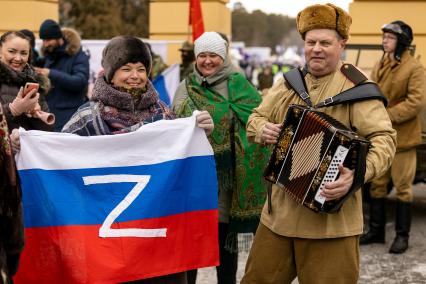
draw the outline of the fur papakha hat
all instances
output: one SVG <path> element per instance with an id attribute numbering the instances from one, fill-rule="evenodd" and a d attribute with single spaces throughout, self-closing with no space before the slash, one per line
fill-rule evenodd
<path id="1" fill-rule="evenodd" d="M 349 35 L 349 29 L 352 22 L 351 16 L 345 11 L 339 7 L 329 3 L 325 4 L 326 5 L 318 4 L 306 7 L 305 9 L 298 13 L 296 20 L 297 28 L 303 39 L 305 38 L 305 33 L 311 30 L 316 29 L 329 29 L 336 30 L 343 39 L 348 39 Z"/>
<path id="2" fill-rule="evenodd" d="M 109 84 L 117 69 L 128 63 L 136 63 L 140 62 L 145 66 L 148 76 L 151 70 L 152 61 L 151 56 L 149 50 L 144 42 L 138 38 L 131 36 L 119 36 L 112 38 L 103 50 L 101 64 L 104 69 L 105 77 Z"/>

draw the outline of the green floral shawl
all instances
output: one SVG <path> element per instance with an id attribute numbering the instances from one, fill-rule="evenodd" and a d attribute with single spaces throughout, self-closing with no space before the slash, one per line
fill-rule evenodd
<path id="1" fill-rule="evenodd" d="M 212 116 L 215 127 L 209 139 L 214 151 L 217 171 L 219 190 L 233 190 L 230 217 L 230 232 L 242 233 L 249 232 L 255 232 L 259 221 L 260 215 L 266 196 L 266 183 L 261 175 L 270 155 L 270 149 L 259 145 L 248 142 L 246 135 L 246 124 L 249 116 L 254 108 L 260 104 L 261 98 L 256 89 L 239 73 L 232 73 L 228 78 L 228 100 L 213 89 L 198 84 L 194 73 L 187 77 L 186 84 L 188 96 L 179 107 L 176 112 L 178 117 L 186 117 L 191 115 L 194 110 L 207 110 Z"/>

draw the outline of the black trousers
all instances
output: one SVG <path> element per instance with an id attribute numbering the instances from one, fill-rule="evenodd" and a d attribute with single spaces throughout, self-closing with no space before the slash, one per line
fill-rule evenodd
<path id="1" fill-rule="evenodd" d="M 219 249 L 220 265 L 216 267 L 218 284 L 236 284 L 236 275 L 238 264 L 238 252 L 229 252 L 225 247 L 226 240 L 228 236 L 228 232 L 229 224 L 225 223 L 219 223 Z M 197 270 L 192 270 L 187 272 L 188 284 L 195 284 L 196 280 Z M 236 239 L 231 241 L 237 242 Z"/>

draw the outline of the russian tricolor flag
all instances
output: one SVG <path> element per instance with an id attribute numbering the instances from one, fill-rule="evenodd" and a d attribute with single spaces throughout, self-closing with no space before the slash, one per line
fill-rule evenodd
<path id="1" fill-rule="evenodd" d="M 15 278 L 15 283 L 116 283 L 174 273 L 196 268 L 218 265 L 218 241 L 217 184 L 213 152 L 203 130 L 195 126 L 195 117 L 168 121 L 160 121 L 143 126 L 136 132 L 110 136 L 82 137 L 70 134 L 21 130 L 21 151 L 17 157 L 17 164 L 22 184 L 26 242 L 18 273 Z"/>
<path id="2" fill-rule="evenodd" d="M 159 94 L 160 99 L 169 106 L 171 106 L 173 101 L 174 95 L 177 89 L 180 82 L 180 69 L 179 64 L 174 64 L 169 67 L 162 72 L 158 77 L 153 80 L 153 84 L 155 88 Z"/>

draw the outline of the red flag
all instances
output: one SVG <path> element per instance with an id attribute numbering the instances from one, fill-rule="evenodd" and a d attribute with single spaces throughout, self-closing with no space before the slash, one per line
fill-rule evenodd
<path id="1" fill-rule="evenodd" d="M 204 33 L 204 27 L 202 14 L 201 5 L 201 1 L 199 0 L 190 0 L 189 21 L 189 25 L 193 26 L 192 27 L 192 29 L 193 41 L 194 41 L 200 36 Z"/>

